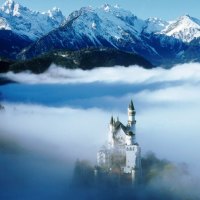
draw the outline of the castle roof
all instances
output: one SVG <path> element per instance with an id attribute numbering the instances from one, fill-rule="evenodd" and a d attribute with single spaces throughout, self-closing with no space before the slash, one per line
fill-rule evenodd
<path id="1" fill-rule="evenodd" d="M 121 128 L 123 132 L 127 135 L 129 134 L 129 127 L 122 125 L 124 124 L 119 121 L 117 121 L 114 125 L 115 130 L 118 131 L 119 131 Z"/>
<path id="2" fill-rule="evenodd" d="M 112 115 L 110 122 L 110 124 L 113 124 L 114 122 L 113 116 Z"/>
<path id="3" fill-rule="evenodd" d="M 134 105 L 132 99 L 129 105 L 129 109 L 134 110 L 135 110 Z"/>
<path id="4" fill-rule="evenodd" d="M 126 127 L 119 121 L 118 120 L 115 124 L 115 129 L 117 130 L 121 128 L 122 128 L 122 129 L 125 133 L 126 129 Z"/>

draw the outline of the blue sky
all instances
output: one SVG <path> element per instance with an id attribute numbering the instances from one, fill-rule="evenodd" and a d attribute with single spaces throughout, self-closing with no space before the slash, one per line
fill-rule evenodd
<path id="1" fill-rule="evenodd" d="M 60 8 L 66 16 L 73 11 L 78 9 L 83 6 L 87 6 L 90 5 L 94 7 L 98 7 L 105 3 L 108 3 L 112 5 L 119 4 L 122 8 L 126 9 L 131 10 L 134 14 L 143 19 L 150 17 L 157 17 L 168 20 L 171 20 L 185 14 L 188 14 L 194 17 L 200 18 L 200 11 L 199 13 L 200 5 L 200 0 L 72 0 L 16 0 L 18 2 L 34 10 L 45 11 L 55 6 Z M 4 0 L 0 0 L 0 4 L 3 4 Z"/>

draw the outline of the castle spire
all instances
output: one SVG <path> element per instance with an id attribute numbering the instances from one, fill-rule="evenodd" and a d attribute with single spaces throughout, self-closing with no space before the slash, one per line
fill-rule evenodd
<path id="1" fill-rule="evenodd" d="M 135 114 L 136 114 L 134 106 L 132 99 L 128 107 L 128 122 L 129 126 L 132 126 L 135 122 L 136 124 L 135 118 Z"/>
<path id="2" fill-rule="evenodd" d="M 135 110 L 134 105 L 132 99 L 129 105 L 129 109 L 131 110 Z"/>
<path id="3" fill-rule="evenodd" d="M 112 115 L 111 117 L 110 124 L 114 125 L 112 124 L 114 124 L 114 119 Z"/>

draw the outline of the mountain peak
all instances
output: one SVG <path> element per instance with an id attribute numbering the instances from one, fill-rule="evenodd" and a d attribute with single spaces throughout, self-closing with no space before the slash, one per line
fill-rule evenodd
<path id="1" fill-rule="evenodd" d="M 11 6 L 15 4 L 15 1 L 11 0 L 6 0 L 4 4 L 4 6 Z"/>
<path id="2" fill-rule="evenodd" d="M 195 20 L 196 19 L 192 17 L 188 14 L 185 15 L 181 16 L 180 16 L 177 21 L 182 22 L 188 23 L 195 22 L 196 24 Z"/>
<path id="3" fill-rule="evenodd" d="M 188 15 L 184 15 L 178 18 L 177 20 L 170 23 L 163 32 L 165 34 L 169 36 L 172 36 L 185 42 L 190 42 L 195 38 L 200 37 L 200 20 L 197 19 L 187 14 Z"/>
<path id="4" fill-rule="evenodd" d="M 104 4 L 99 8 L 106 12 L 113 11 L 122 10 L 118 4 L 114 5 L 114 6 L 107 3 L 105 4 Z"/>
<path id="5" fill-rule="evenodd" d="M 146 21 L 146 27 L 144 29 L 146 33 L 152 33 L 152 32 L 154 33 L 159 32 L 165 29 L 169 23 L 168 22 L 163 20 L 159 18 L 153 17 L 149 18 Z"/>
<path id="6" fill-rule="evenodd" d="M 47 14 L 50 16 L 48 17 L 54 18 L 60 16 L 64 17 L 63 16 L 63 15 L 60 9 L 56 7 L 52 8 L 52 9 L 47 11 Z M 45 12 L 44 13 L 45 15 Z"/>
<path id="7" fill-rule="evenodd" d="M 102 4 L 102 9 L 107 12 L 109 12 L 112 6 L 109 4 L 104 4 L 103 6 Z"/>
<path id="8" fill-rule="evenodd" d="M 6 0 L 1 9 L 3 11 L 8 14 L 10 14 L 14 16 L 18 16 L 20 15 L 20 11 L 19 11 L 21 6 L 19 6 L 21 5 L 12 0 Z"/>
<path id="9" fill-rule="evenodd" d="M 120 8 L 120 7 L 117 3 L 114 7 L 118 9 Z"/>
<path id="10" fill-rule="evenodd" d="M 192 17 L 188 14 L 186 14 L 180 17 L 178 18 L 182 20 L 186 19 L 190 19 L 191 21 Z"/>
<path id="11" fill-rule="evenodd" d="M 22 36 L 26 36 L 31 40 L 35 40 L 39 38 L 54 29 L 59 27 L 59 26 L 65 22 L 65 18 L 59 8 L 53 8 L 53 9 L 43 13 L 42 12 L 34 11 L 17 3 L 13 0 L 6 0 L 2 7 L 0 9 L 0 17 L 2 18 L 0 21 L 0 30 L 8 29 Z"/>

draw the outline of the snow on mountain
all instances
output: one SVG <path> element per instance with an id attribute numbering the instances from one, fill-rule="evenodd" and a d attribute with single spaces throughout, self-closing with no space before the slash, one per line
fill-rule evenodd
<path id="1" fill-rule="evenodd" d="M 53 51 L 58 49 L 71 50 L 79 50 L 83 48 L 94 47 L 105 47 L 118 49 L 135 53 L 142 55 L 144 51 L 154 55 L 158 54 L 155 49 L 146 42 L 142 37 L 144 26 L 146 25 L 145 21 L 138 18 L 129 11 L 119 8 L 119 6 L 111 6 L 106 4 L 98 8 L 86 7 L 80 9 L 70 14 L 68 18 L 66 23 L 62 26 L 46 35 L 24 52 L 26 54 L 23 58 L 29 57 L 33 57 L 52 50 Z"/>
<path id="2" fill-rule="evenodd" d="M 186 15 L 181 17 L 177 20 L 172 22 L 168 22 L 158 18 L 150 18 L 146 20 L 140 19 L 131 12 L 123 9 L 117 5 L 113 6 L 105 4 L 98 8 L 84 7 L 79 10 L 72 12 L 66 19 L 58 8 L 54 8 L 45 13 L 33 11 L 11 0 L 7 0 L 0 9 L 0 41 L 1 45 L 0 54 L 5 57 L 10 53 L 12 58 L 26 59 L 35 57 L 51 51 L 64 50 L 80 50 L 88 48 L 110 48 L 133 53 L 140 55 L 155 64 L 159 64 L 163 62 L 169 62 L 180 57 L 184 57 L 189 45 L 198 46 L 200 37 L 200 20 Z M 193 54 L 194 48 L 189 48 L 189 56 Z M 194 49 L 198 54 L 199 47 Z M 20 43 L 24 45 L 19 46 Z M 9 31 L 9 37 L 7 36 Z"/>
<path id="3" fill-rule="evenodd" d="M 121 9 L 118 5 L 112 6 L 108 4 L 105 4 L 99 8 L 95 9 L 91 7 L 86 7 L 74 12 L 68 17 L 68 21 L 73 18 L 81 15 L 85 16 L 90 14 L 95 19 L 89 19 L 88 22 L 83 19 L 83 23 L 90 29 L 94 32 L 94 30 L 99 30 L 98 25 L 99 24 L 94 21 L 98 18 L 102 20 L 104 24 L 104 29 L 101 22 L 101 28 L 105 33 L 108 40 L 112 28 L 112 32 L 111 36 L 117 40 L 122 40 L 128 37 L 130 32 L 135 34 L 136 39 L 140 39 L 141 32 L 149 34 L 155 33 L 173 37 L 181 40 L 184 42 L 189 42 L 196 38 L 200 37 L 200 20 L 194 18 L 187 15 L 181 17 L 177 20 L 171 23 L 158 18 L 151 18 L 144 20 L 139 19 L 129 11 Z M 20 35 L 26 36 L 33 41 L 38 39 L 44 35 L 58 27 L 65 22 L 65 18 L 62 13 L 59 9 L 55 8 L 46 12 L 39 12 L 33 11 L 19 4 L 12 0 L 6 0 L 2 7 L 0 9 L 0 30 L 11 30 Z M 87 30 L 91 38 L 95 34 L 88 30 Z M 96 17 L 93 15 L 96 14 Z M 88 16 L 86 17 L 88 20 Z"/>
<path id="4" fill-rule="evenodd" d="M 144 28 L 144 32 L 149 33 L 147 34 L 155 33 L 159 33 L 166 28 L 169 24 L 169 22 L 163 20 L 158 18 L 149 18 L 144 22 L 146 22 L 146 26 Z"/>
<path id="5" fill-rule="evenodd" d="M 105 4 L 99 8 L 86 7 L 82 8 L 78 11 L 73 12 L 68 18 L 67 20 L 69 21 L 73 19 L 78 17 L 78 18 L 75 23 L 80 27 L 74 27 L 82 31 L 82 28 L 86 28 L 87 26 L 89 33 L 90 31 L 91 26 L 93 29 L 92 31 L 93 33 L 95 28 L 95 32 L 100 31 L 104 31 L 100 33 L 104 33 L 108 40 L 110 36 L 117 39 L 121 39 L 128 35 L 129 33 L 127 32 L 135 33 L 135 34 L 138 38 L 142 31 L 145 24 L 145 22 L 144 21 L 139 19 L 129 11 L 119 8 L 119 6 L 112 6 L 108 4 Z M 81 20 L 85 27 L 81 27 L 82 26 L 80 22 Z"/>
<path id="6" fill-rule="evenodd" d="M 4 18 L 0 17 L 0 30 L 11 30 L 11 28 L 7 22 Z"/>
<path id="7" fill-rule="evenodd" d="M 33 11 L 19 4 L 12 0 L 6 0 L 6 1 L 2 6 L 0 9 L 0 30 L 4 30 L 7 29 L 11 30 L 17 34 L 24 36 L 28 36 L 27 37 L 32 40 L 35 40 L 41 37 L 52 30 L 60 26 L 65 20 L 65 18 L 62 13 L 59 9 L 55 8 L 45 13 L 44 13 Z"/>
<path id="8" fill-rule="evenodd" d="M 182 16 L 177 20 L 171 23 L 167 26 L 165 30 L 162 31 L 162 35 L 163 34 L 174 37 L 183 41 L 184 42 L 191 42 L 193 39 L 198 38 L 200 37 L 200 20 L 197 19 L 188 15 L 183 15 L 185 16 Z"/>

